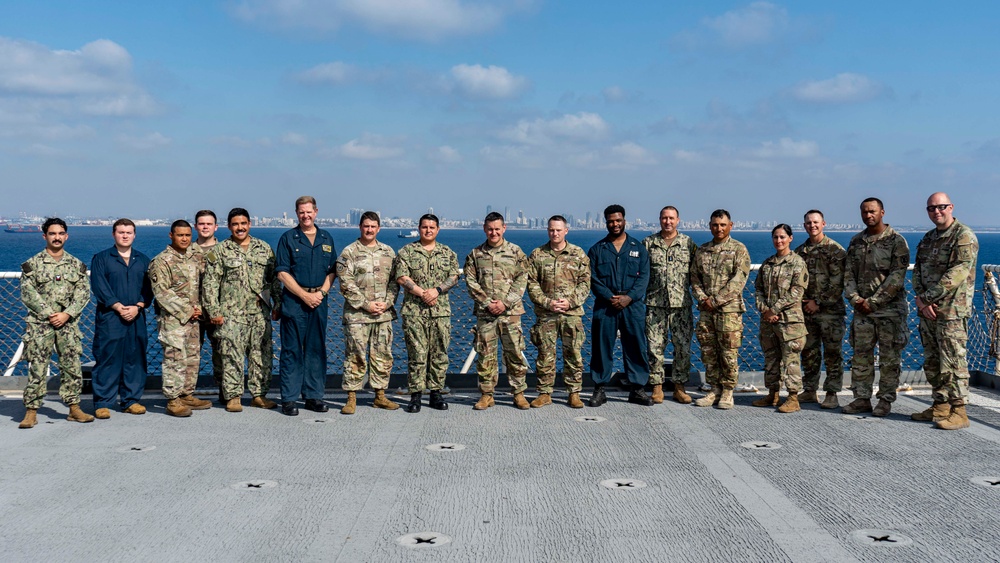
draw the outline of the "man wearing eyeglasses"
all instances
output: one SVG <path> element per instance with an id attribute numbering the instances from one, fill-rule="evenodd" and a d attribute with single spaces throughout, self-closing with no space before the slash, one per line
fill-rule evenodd
<path id="1" fill-rule="evenodd" d="M 927 202 L 928 215 L 935 228 L 927 232 L 918 246 L 913 276 L 913 285 L 918 310 L 920 338 L 924 348 L 924 372 L 933 389 L 933 406 L 910 417 L 914 420 L 934 422 L 938 429 L 953 430 L 970 427 L 966 407 L 969 391 L 969 374 L 966 356 L 967 324 L 971 313 L 976 274 L 975 270 L 979 246 L 977 238 L 971 229 L 953 217 L 954 207 L 946 193 L 938 192 L 930 196 Z"/>

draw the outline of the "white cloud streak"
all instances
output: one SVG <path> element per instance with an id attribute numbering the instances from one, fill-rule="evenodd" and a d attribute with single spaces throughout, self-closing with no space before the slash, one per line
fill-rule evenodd
<path id="1" fill-rule="evenodd" d="M 819 104 L 843 104 L 864 102 L 877 98 L 887 90 L 884 85 L 864 75 L 852 73 L 841 73 L 829 79 L 803 82 L 792 88 L 791 93 L 792 97 L 803 102 Z"/>
<path id="2" fill-rule="evenodd" d="M 567 114 L 557 118 L 547 119 L 521 120 L 515 125 L 500 132 L 500 137 L 507 140 L 528 145 L 549 145 L 556 142 L 568 142 L 575 143 L 596 141 L 605 138 L 611 129 L 600 115 L 587 112 L 581 112 L 576 114 Z"/>
<path id="3" fill-rule="evenodd" d="M 506 68 L 492 65 L 485 67 L 478 64 L 472 65 L 460 64 L 452 67 L 450 74 L 454 84 L 454 90 L 465 97 L 476 99 L 505 99 L 517 97 L 529 86 L 528 80 L 524 77 L 512 75 Z"/>

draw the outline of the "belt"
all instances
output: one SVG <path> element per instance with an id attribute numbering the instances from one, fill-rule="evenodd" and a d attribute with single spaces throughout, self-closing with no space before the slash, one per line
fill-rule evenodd
<path id="1" fill-rule="evenodd" d="M 303 288 L 306 292 L 313 293 L 322 291 L 322 287 L 312 287 L 308 288 Z"/>

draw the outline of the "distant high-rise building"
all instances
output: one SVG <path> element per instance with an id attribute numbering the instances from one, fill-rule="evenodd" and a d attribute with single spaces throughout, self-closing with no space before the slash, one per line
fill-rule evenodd
<path id="1" fill-rule="evenodd" d="M 510 211 L 509 206 L 505 206 L 504 211 L 504 221 L 506 222 L 510 222 Z"/>
<path id="2" fill-rule="evenodd" d="M 493 212 L 493 206 L 491 205 L 487 205 L 486 209 L 486 213 L 487 215 Z"/>
<path id="3" fill-rule="evenodd" d="M 429 214 L 434 214 L 434 210 L 433 207 L 428 207 L 427 212 Z"/>

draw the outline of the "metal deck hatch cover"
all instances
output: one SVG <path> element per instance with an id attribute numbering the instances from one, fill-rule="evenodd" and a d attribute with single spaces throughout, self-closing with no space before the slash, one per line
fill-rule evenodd
<path id="1" fill-rule="evenodd" d="M 895 531 L 882 529 L 864 529 L 851 532 L 850 537 L 855 543 L 867 546 L 893 548 L 909 546 L 913 543 L 910 538 Z"/>
<path id="2" fill-rule="evenodd" d="M 232 489 L 245 490 L 252 490 L 250 491 L 275 488 L 278 484 L 276 481 L 270 480 L 257 479 L 257 480 L 240 481 L 231 485 Z"/>
<path id="3" fill-rule="evenodd" d="M 134 453 L 151 451 L 157 448 L 154 445 L 138 444 L 120 447 L 119 447 L 117 451 L 127 453 Z"/>
<path id="4" fill-rule="evenodd" d="M 647 487 L 647 483 L 641 480 L 625 478 L 619 478 L 615 479 L 608 479 L 600 482 L 600 486 L 615 490 L 632 490 Z"/>
<path id="5" fill-rule="evenodd" d="M 582 422 L 603 422 L 607 420 L 606 418 L 599 416 L 579 416 L 574 418 L 575 421 Z"/>
<path id="6" fill-rule="evenodd" d="M 418 532 L 397 537 L 396 542 L 401 546 L 412 549 L 438 547 L 450 543 L 452 539 L 448 536 L 437 532 Z"/>
<path id="7" fill-rule="evenodd" d="M 1000 491 L 1000 477 L 996 476 L 976 476 L 969 479 L 972 483 L 988 488 Z"/>
<path id="8" fill-rule="evenodd" d="M 740 446 L 747 449 L 756 450 L 772 450 L 779 449 L 783 446 L 777 443 L 762 441 L 750 441 L 741 443 Z"/>
<path id="9" fill-rule="evenodd" d="M 466 446 L 462 444 L 452 443 L 438 443 L 425 446 L 425 449 L 432 451 L 458 451 L 466 449 Z"/>

